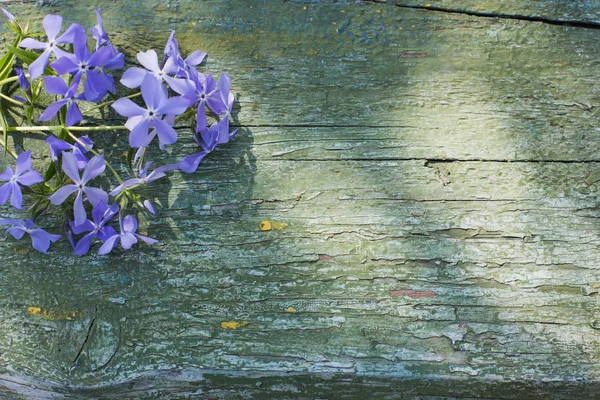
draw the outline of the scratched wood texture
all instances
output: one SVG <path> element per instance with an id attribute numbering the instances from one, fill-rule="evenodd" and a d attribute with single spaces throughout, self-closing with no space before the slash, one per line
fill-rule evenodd
<path id="1" fill-rule="evenodd" d="M 600 150 L 599 107 L 600 36 L 594 28 L 506 18 L 511 12 L 553 20 L 596 21 L 599 7 L 596 1 L 451 2 L 456 12 L 426 9 L 449 4 L 336 1 L 77 1 L 54 0 L 8 4 L 10 12 L 37 22 L 48 12 L 59 12 L 68 20 L 93 26 L 95 4 L 102 8 L 106 27 L 132 64 L 138 51 L 161 49 L 171 29 L 176 29 L 184 53 L 200 48 L 210 53 L 204 70 L 229 72 L 239 104 L 233 116 L 241 131 L 235 141 L 209 156 L 195 175 L 176 175 L 147 190 L 162 203 L 158 216 L 143 227 L 162 244 L 107 256 L 73 257 L 66 243 L 54 245 L 47 256 L 26 250 L 28 246 L 8 238 L 0 240 L 0 396 L 11 398 L 186 398 L 252 399 L 413 398 L 595 398 L 600 387 L 599 212 Z M 93 136 L 113 157 L 127 138 L 108 131 Z M 172 160 L 193 151 L 188 130 L 181 126 L 181 146 L 156 159 Z M 34 146 L 37 160 L 46 157 L 38 135 L 13 136 L 16 146 Z M 282 230 L 260 231 L 261 221 L 275 221 Z M 98 115 L 103 121 L 118 122 L 115 114 Z"/>

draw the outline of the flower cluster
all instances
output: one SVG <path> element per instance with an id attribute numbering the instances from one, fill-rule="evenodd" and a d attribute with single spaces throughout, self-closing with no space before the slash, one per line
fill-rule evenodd
<path id="1" fill-rule="evenodd" d="M 58 121 L 56 126 L 38 125 L 11 127 L 6 124 L 5 112 L 0 106 L 0 116 L 4 124 L 4 139 L 0 143 L 16 160 L 15 169 L 9 166 L 0 176 L 0 204 L 10 203 L 16 209 L 23 210 L 24 198 L 31 198 L 33 204 L 27 209 L 31 217 L 24 221 L 0 217 L 0 225 L 9 225 L 7 232 L 18 240 L 28 233 L 36 250 L 45 253 L 60 236 L 35 227 L 33 220 L 46 213 L 50 205 L 57 206 L 64 219 L 64 230 L 77 255 L 85 255 L 96 240 L 101 243 L 98 254 L 108 254 L 119 244 L 124 249 L 129 249 L 140 240 L 151 245 L 158 241 L 137 233 L 138 223 L 135 215 L 128 212 L 129 208 L 137 208 L 138 212 L 157 213 L 152 202 L 136 192 L 138 188 L 165 177 L 174 170 L 192 174 L 206 155 L 235 136 L 236 130 L 230 132 L 230 117 L 234 102 L 229 74 L 221 73 L 217 79 L 211 74 L 204 74 L 197 69 L 206 60 L 206 53 L 196 49 L 184 59 L 173 31 L 168 39 L 162 57 L 153 49 L 137 53 L 137 60 L 141 67 L 131 67 L 122 74 L 119 81 L 125 88 L 138 91 L 125 97 L 117 98 L 116 77 L 125 65 L 123 54 L 116 49 L 104 28 L 100 11 L 96 9 L 97 24 L 89 30 L 93 43 L 90 47 L 86 27 L 73 23 L 63 31 L 63 19 L 58 15 L 48 15 L 42 20 L 46 41 L 36 40 L 44 35 L 32 33 L 6 10 L 2 9 L 10 27 L 17 35 L 15 46 L 8 46 L 9 55 L 0 60 L 0 86 L 17 81 L 24 95 L 7 99 L 25 108 L 28 122 L 34 120 L 34 107 L 42 89 L 56 99 L 37 116 L 37 121 Z M 128 140 L 133 160 L 130 166 L 135 176 L 123 180 L 88 135 L 78 136 L 77 132 L 111 130 L 129 130 Z M 178 133 L 173 126 L 177 122 L 191 121 L 193 139 L 200 148 L 197 153 L 186 156 L 178 162 L 159 166 L 148 172 L 154 162 L 145 160 L 150 147 L 156 146 L 162 150 L 178 141 Z M 21 131 L 46 132 L 50 161 L 43 175 L 33 169 L 31 150 L 17 154 L 7 147 L 7 133 Z M 127 120 L 122 126 L 79 126 L 87 112 L 107 105 Z M 103 188 L 96 179 L 109 169 L 117 181 L 109 188 Z M 108 96 L 111 100 L 102 102 Z"/>

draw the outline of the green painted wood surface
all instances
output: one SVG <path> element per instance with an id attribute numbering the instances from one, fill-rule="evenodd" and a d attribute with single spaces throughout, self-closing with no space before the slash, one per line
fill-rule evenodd
<path id="1" fill-rule="evenodd" d="M 496 0 L 439 0 L 435 1 L 421 0 L 365 0 L 383 4 L 392 4 L 403 7 L 423 8 L 445 12 L 473 13 L 491 17 L 508 18 L 544 19 L 554 22 L 588 23 L 595 25 L 600 23 L 600 3 L 594 0 L 578 0 L 570 1 L 556 0 L 534 1 Z"/>
<path id="2" fill-rule="evenodd" d="M 0 394 L 10 397 L 184 398 L 412 398 L 527 398 L 535 395 L 562 398 L 592 398 L 598 392 L 600 307 L 598 303 L 600 226 L 598 204 L 600 161 L 598 120 L 600 39 L 596 30 L 527 21 L 487 18 L 368 2 L 177 1 L 50 1 L 10 5 L 10 12 L 39 21 L 47 12 L 60 12 L 67 20 L 94 25 L 93 5 L 101 5 L 106 26 L 132 63 L 137 52 L 160 47 L 175 27 L 184 53 L 200 48 L 210 53 L 206 70 L 229 72 L 239 103 L 234 116 L 241 132 L 235 141 L 211 155 L 195 175 L 178 175 L 149 189 L 165 207 L 144 227 L 163 244 L 105 257 L 74 258 L 65 243 L 53 247 L 48 257 L 27 250 L 28 246 L 8 238 L 0 241 Z M 107 132 L 93 136 L 113 156 L 126 137 Z M 156 156 L 170 160 L 188 153 L 193 145 L 184 126 L 179 128 L 184 149 Z M 38 135 L 14 137 L 15 144 L 38 147 L 36 158 L 46 157 Z M 258 224 L 266 220 L 288 223 L 283 230 L 260 231 Z M 570 12 L 588 12 L 584 4 L 568 3 Z M 542 7 L 532 0 L 519 6 Z M 116 123 L 115 114 L 101 117 Z"/>

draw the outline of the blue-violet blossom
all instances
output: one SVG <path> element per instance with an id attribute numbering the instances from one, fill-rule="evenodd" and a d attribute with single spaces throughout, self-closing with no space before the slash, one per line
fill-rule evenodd
<path id="1" fill-rule="evenodd" d="M 22 209 L 22 197 L 21 186 L 30 186 L 37 183 L 43 182 L 43 179 L 39 173 L 32 169 L 31 150 L 18 155 L 16 162 L 16 167 L 14 173 L 11 167 L 7 167 L 6 171 L 2 174 L 0 174 L 0 180 L 9 181 L 0 187 L 0 204 L 5 204 L 10 196 L 12 206 L 18 209 Z"/>

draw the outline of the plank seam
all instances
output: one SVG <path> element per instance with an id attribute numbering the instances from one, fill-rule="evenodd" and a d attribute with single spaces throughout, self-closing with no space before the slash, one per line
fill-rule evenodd
<path id="1" fill-rule="evenodd" d="M 530 22 L 538 22 L 558 26 L 567 26 L 588 29 L 600 29 L 600 23 L 592 21 L 572 20 L 566 20 L 556 19 L 540 16 L 530 16 L 519 14 L 511 14 L 486 12 L 471 10 L 463 10 L 436 6 L 428 5 L 388 3 L 386 0 L 362 0 L 366 3 L 387 4 L 400 8 L 430 11 L 452 14 L 457 14 L 487 18 L 491 18 L 515 20 Z"/>

